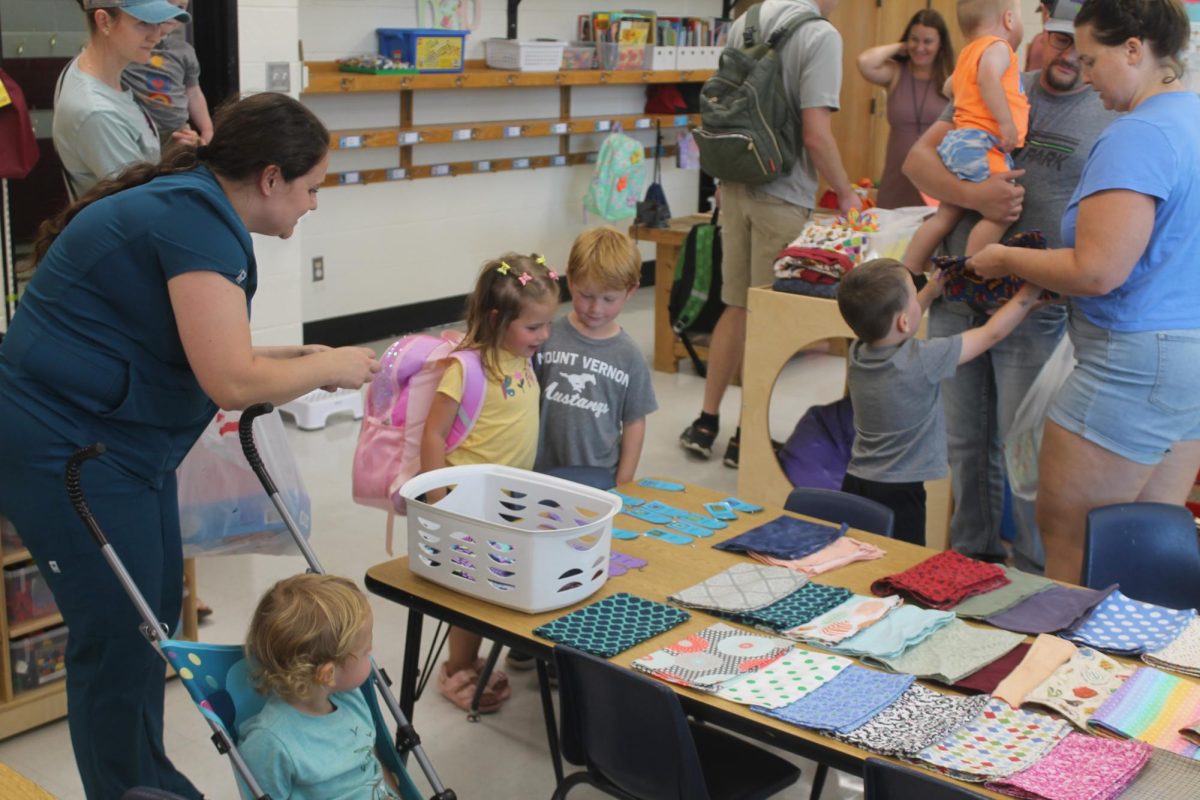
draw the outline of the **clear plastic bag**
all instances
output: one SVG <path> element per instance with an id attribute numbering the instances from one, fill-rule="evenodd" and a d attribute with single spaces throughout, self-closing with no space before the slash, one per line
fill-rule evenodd
<path id="1" fill-rule="evenodd" d="M 871 209 L 878 222 L 879 230 L 869 234 L 863 260 L 887 257 L 900 260 L 912 237 L 924 221 L 937 210 L 927 206 L 913 206 L 894 209 Z"/>
<path id="2" fill-rule="evenodd" d="M 1038 479 L 1038 462 L 1045 418 L 1053 399 L 1075 366 L 1074 348 L 1069 336 L 1064 335 L 1033 382 L 1018 409 L 1004 444 L 1004 453 L 1008 480 L 1013 493 L 1020 498 L 1031 502 L 1036 499 Z"/>
<path id="3" fill-rule="evenodd" d="M 295 555 L 299 552 L 288 529 L 243 454 L 238 434 L 239 412 L 219 412 L 200 437 L 177 470 L 181 530 L 185 557 L 243 554 Z M 254 429 L 256 446 L 285 504 L 306 540 L 311 533 L 311 503 L 286 437 L 286 433 L 278 411 L 256 418 Z"/>

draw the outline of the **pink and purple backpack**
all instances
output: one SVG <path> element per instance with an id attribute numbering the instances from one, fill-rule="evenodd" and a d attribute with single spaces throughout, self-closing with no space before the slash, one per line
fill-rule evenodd
<path id="1" fill-rule="evenodd" d="M 388 511 L 388 551 L 391 552 L 393 515 L 406 513 L 403 499 L 397 494 L 400 487 L 420 471 L 420 449 L 425 422 L 442 376 L 452 358 L 462 363 L 464 379 L 459 413 L 446 440 L 446 452 L 452 451 L 467 437 L 481 411 L 485 397 L 486 377 L 479 354 L 476 350 L 455 350 L 462 338 L 462 333 L 448 331 L 439 336 L 416 334 L 403 337 L 390 345 L 380 360 L 382 367 L 367 389 L 365 408 L 352 468 L 352 489 L 354 502 Z"/>

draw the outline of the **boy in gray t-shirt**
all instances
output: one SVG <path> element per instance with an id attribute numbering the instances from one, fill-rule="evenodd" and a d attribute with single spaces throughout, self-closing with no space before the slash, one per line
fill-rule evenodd
<path id="1" fill-rule="evenodd" d="M 187 41 L 183 23 L 173 21 L 163 24 L 165 33 L 146 64 L 132 63 L 122 73 L 122 83 L 132 91 L 137 101 L 154 120 L 163 148 L 170 142 L 175 132 L 188 128 L 189 122 L 200 138 L 200 144 L 207 144 L 212 136 L 212 123 L 207 102 L 199 86 L 200 65 L 193 46 Z M 182 10 L 187 10 L 189 0 L 169 0 Z"/>
<path id="2" fill-rule="evenodd" d="M 923 340 L 915 339 L 922 315 L 942 290 L 945 276 L 938 270 L 919 293 L 908 270 L 898 260 L 882 258 L 866 262 L 845 274 L 836 295 L 841 315 L 859 339 L 852 344 L 848 359 L 848 382 L 856 434 L 842 490 L 880 502 L 894 512 L 894 537 L 923 546 L 925 542 L 925 481 L 945 477 L 947 470 L 947 443 L 939 383 L 953 375 L 959 365 L 978 356 L 1008 335 L 1039 302 L 1040 289 L 1028 283 L 982 326 L 952 337 Z"/>
<path id="3" fill-rule="evenodd" d="M 542 391 L 539 443 L 536 470 L 567 466 L 590 466 L 612 470 L 614 484 L 633 481 L 644 441 L 646 416 L 657 408 L 648 366 L 638 346 L 617 322 L 618 315 L 639 284 L 641 259 L 637 246 L 625 234 L 606 226 L 585 231 L 575 240 L 568 259 L 567 278 L 574 306 L 568 315 L 554 324 L 550 335 L 533 360 Z"/>

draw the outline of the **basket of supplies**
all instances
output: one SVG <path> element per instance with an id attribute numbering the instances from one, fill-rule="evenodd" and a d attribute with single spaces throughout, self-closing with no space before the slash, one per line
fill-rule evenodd
<path id="1" fill-rule="evenodd" d="M 399 490 L 407 505 L 409 567 L 417 575 L 462 593 L 527 613 L 540 613 L 576 603 L 596 592 L 607 580 L 613 516 L 622 508 L 618 496 L 570 481 L 515 468 L 487 464 L 449 467 L 424 473 L 406 482 Z M 418 499 L 431 490 L 448 487 L 449 493 L 433 505 Z"/>
<path id="2" fill-rule="evenodd" d="M 489 68 L 507 70 L 538 72 L 556 72 L 562 67 L 563 55 L 566 43 L 562 41 L 545 40 L 522 41 L 492 37 L 485 42 L 486 63 Z"/>

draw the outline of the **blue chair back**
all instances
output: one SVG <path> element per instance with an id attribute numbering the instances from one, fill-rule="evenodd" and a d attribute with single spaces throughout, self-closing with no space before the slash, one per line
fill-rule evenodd
<path id="1" fill-rule="evenodd" d="M 929 773 L 909 768 L 876 758 L 868 758 L 864 765 L 864 800 L 909 800 L 916 797 L 922 800 L 984 800 L 985 796 L 936 777 Z"/>
<path id="2" fill-rule="evenodd" d="M 583 763 L 594 778 L 642 800 L 706 800 L 709 796 L 694 740 L 676 694 L 662 683 L 583 652 L 559 645 L 554 648 L 561 704 L 563 755 L 573 763 Z"/>
<path id="3" fill-rule="evenodd" d="M 790 493 L 784 505 L 786 510 L 835 523 L 847 523 L 850 527 L 890 538 L 893 536 L 894 514 L 891 509 L 873 500 L 841 491 L 820 488 L 798 487 Z"/>
<path id="4" fill-rule="evenodd" d="M 201 713 L 226 733 L 235 747 L 240 740 L 239 728 L 263 709 L 265 698 L 257 692 L 249 678 L 249 668 L 243 647 L 239 645 L 220 645 L 168 639 L 159 644 Z M 384 767 L 397 775 L 401 794 L 404 800 L 423 800 L 423 796 L 413 782 L 399 753 L 380 707 L 372 681 L 369 677 L 361 688 L 373 718 L 376 734 L 376 750 Z M 239 788 L 245 798 L 250 796 L 239 776 Z"/>
<path id="5" fill-rule="evenodd" d="M 1184 506 L 1145 502 L 1110 505 L 1094 509 L 1088 513 L 1082 582 L 1087 587 L 1102 588 L 1117 582 L 1122 593 L 1134 599 L 1175 609 L 1200 608 L 1200 542 L 1192 513 Z"/>
<path id="6" fill-rule="evenodd" d="M 602 467 L 574 466 L 564 466 L 544 469 L 540 471 L 544 474 L 575 482 L 601 490 L 606 490 L 615 487 L 615 475 L 613 471 Z"/>

